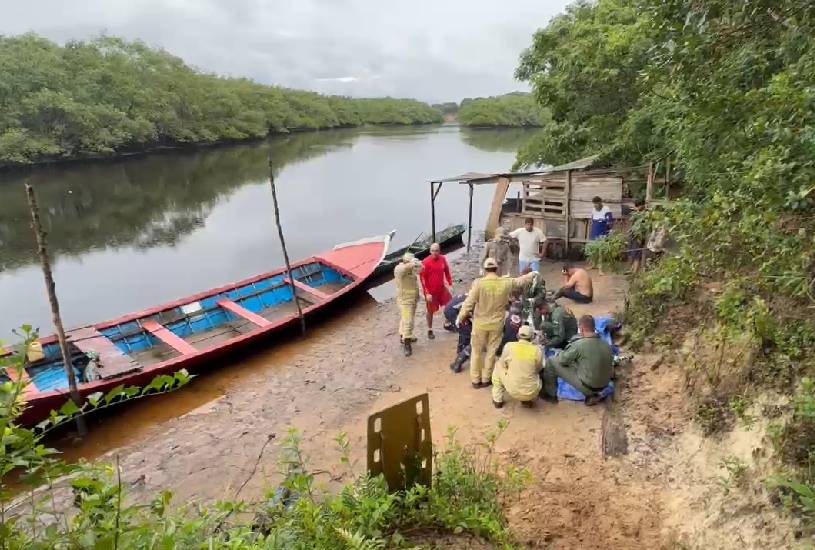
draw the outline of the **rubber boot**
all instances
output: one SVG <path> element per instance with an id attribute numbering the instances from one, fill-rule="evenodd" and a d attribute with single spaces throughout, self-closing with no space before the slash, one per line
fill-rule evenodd
<path id="1" fill-rule="evenodd" d="M 521 405 L 526 408 L 534 408 L 534 401 L 530 400 L 526 400 L 528 401 L 521 401 Z"/>
<path id="2" fill-rule="evenodd" d="M 468 360 L 468 355 L 465 351 L 461 351 L 456 357 L 450 366 L 451 370 L 455 373 L 459 373 L 462 372 L 464 364 Z"/>
<path id="3" fill-rule="evenodd" d="M 412 355 L 412 350 L 411 339 L 408 339 L 403 341 L 403 345 L 404 355 L 407 357 Z"/>
<path id="4" fill-rule="evenodd" d="M 493 404 L 496 409 L 499 409 L 503 407 L 503 402 L 501 402 L 493 401 Z"/>

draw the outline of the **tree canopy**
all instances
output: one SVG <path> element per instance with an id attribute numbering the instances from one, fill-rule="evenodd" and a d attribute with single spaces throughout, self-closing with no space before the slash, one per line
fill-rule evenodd
<path id="1" fill-rule="evenodd" d="M 44 160 L 106 155 L 122 151 L 172 145 L 249 139 L 295 129 L 314 129 L 355 126 L 366 124 L 419 124 L 441 122 L 441 113 L 424 103 L 406 99 L 353 99 L 262 85 L 245 79 L 225 78 L 195 70 L 165 51 L 113 37 L 103 37 L 87 42 L 73 41 L 61 46 L 33 34 L 0 38 L 0 165 L 23 164 Z"/>
<path id="2" fill-rule="evenodd" d="M 463 100 L 459 109 L 458 120 L 462 125 L 472 127 L 540 127 L 547 123 L 549 117 L 547 111 L 541 108 L 529 94 L 517 93 L 512 93 L 504 95 L 486 98 L 468 99 Z"/>

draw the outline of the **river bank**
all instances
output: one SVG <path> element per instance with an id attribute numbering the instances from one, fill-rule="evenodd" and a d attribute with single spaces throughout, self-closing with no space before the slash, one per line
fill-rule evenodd
<path id="1" fill-rule="evenodd" d="M 568 401 L 553 405 L 540 401 L 531 411 L 510 400 L 501 411 L 493 408 L 488 390 L 472 390 L 466 373 L 452 374 L 447 367 L 454 354 L 456 336 L 439 329 L 433 342 L 423 338 L 425 323 L 417 318 L 419 340 L 410 359 L 402 356 L 396 331 L 397 309 L 391 298 L 378 302 L 364 293 L 354 306 L 324 323 L 310 327 L 306 337 L 282 343 L 213 374 L 201 376 L 176 394 L 145 400 L 122 409 L 119 416 L 97 426 L 81 447 L 65 448 L 65 457 L 119 462 L 131 498 L 144 502 L 161 490 L 172 490 L 176 504 L 231 499 L 255 500 L 280 481 L 277 444 L 291 427 L 300 431 L 310 467 L 328 491 L 348 481 L 333 439 L 341 432 L 349 436 L 353 472 L 364 472 L 367 418 L 371 413 L 416 395 L 428 392 L 434 447 L 442 448 L 448 430 L 455 427 L 459 441 L 475 445 L 503 419 L 510 424 L 495 446 L 502 463 L 529 469 L 532 481 L 517 498 L 504 503 L 512 531 L 518 541 L 530 548 L 567 549 L 693 548 L 746 549 L 791 548 L 790 522 L 762 503 L 760 494 L 724 491 L 722 460 L 735 450 L 749 456 L 764 434 L 763 430 L 741 431 L 726 440 L 706 440 L 692 422 L 683 394 L 683 375 L 672 356 L 641 354 L 634 357 L 632 366 L 619 372 L 616 402 L 592 408 Z M 567 304 L 577 314 L 607 314 L 623 306 L 627 284 L 622 276 L 593 273 L 596 301 L 588 305 Z M 456 292 L 465 291 L 478 272 L 479 244 L 470 252 L 451 257 Z M 628 453 L 615 457 L 605 456 L 602 448 L 612 409 L 628 440 Z M 550 288 L 560 284 L 559 264 L 545 261 L 541 270 Z M 71 496 L 64 490 L 59 500 L 67 507 Z"/>

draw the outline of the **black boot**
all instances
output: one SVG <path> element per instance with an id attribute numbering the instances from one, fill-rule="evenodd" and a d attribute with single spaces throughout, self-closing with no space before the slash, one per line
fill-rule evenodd
<path id="1" fill-rule="evenodd" d="M 450 369 L 455 373 L 460 373 L 463 369 L 464 364 L 467 360 L 468 356 L 465 351 L 461 351 L 457 356 L 451 364 Z"/>
<path id="2" fill-rule="evenodd" d="M 496 409 L 499 409 L 503 407 L 503 402 L 501 402 L 493 401 L 493 404 Z"/>
<path id="3" fill-rule="evenodd" d="M 534 408 L 534 401 L 530 400 L 526 400 L 528 401 L 521 401 L 521 405 L 526 408 Z"/>
<path id="4" fill-rule="evenodd" d="M 407 357 L 412 355 L 412 349 L 411 340 L 407 339 L 403 341 L 403 345 L 404 355 Z"/>

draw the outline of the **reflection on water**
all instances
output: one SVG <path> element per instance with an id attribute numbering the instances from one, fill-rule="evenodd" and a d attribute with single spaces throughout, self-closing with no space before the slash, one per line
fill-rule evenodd
<path id="1" fill-rule="evenodd" d="M 483 151 L 515 153 L 535 136 L 538 130 L 534 129 L 518 128 L 497 129 L 475 128 L 461 128 L 461 137 L 466 143 Z"/>
<path id="2" fill-rule="evenodd" d="M 470 170 L 507 170 L 514 160 L 513 152 L 526 130 L 459 130 L 457 126 L 312 132 L 274 138 L 254 144 L 162 153 L 115 161 L 56 166 L 0 174 L 0 339 L 8 338 L 12 328 L 25 323 L 41 327 L 43 333 L 51 333 L 50 316 L 36 259 L 22 183 L 27 180 L 36 186 L 46 228 L 64 320 L 68 326 L 101 321 L 276 268 L 283 262 L 276 236 L 267 177 L 269 155 L 275 168 L 283 223 L 291 258 L 304 258 L 341 242 L 398 229 L 395 247 L 408 243 L 420 232 L 429 230 L 428 180 Z M 449 183 L 438 196 L 438 227 L 467 220 L 466 187 Z M 477 189 L 474 219 L 480 223 L 488 210 L 491 188 Z"/>

